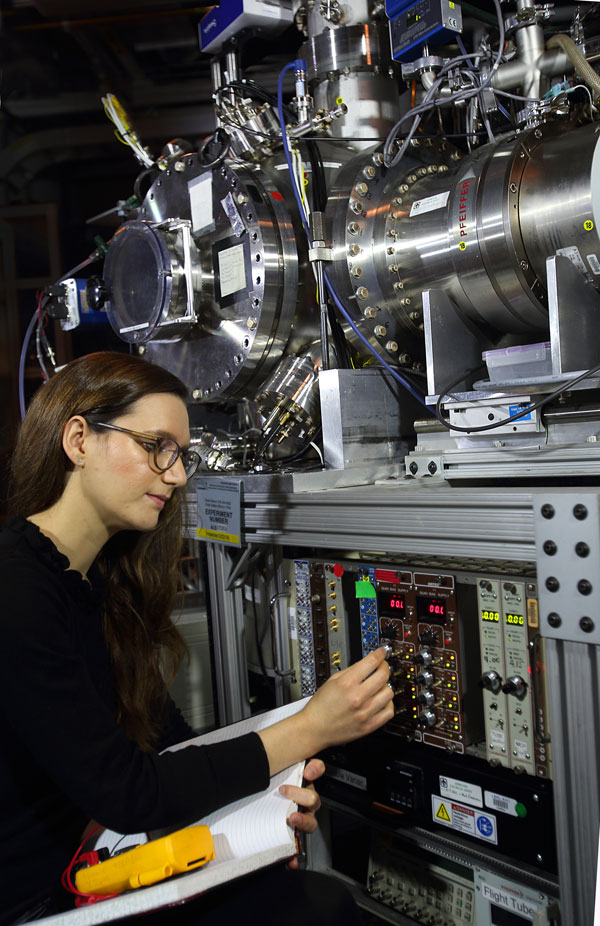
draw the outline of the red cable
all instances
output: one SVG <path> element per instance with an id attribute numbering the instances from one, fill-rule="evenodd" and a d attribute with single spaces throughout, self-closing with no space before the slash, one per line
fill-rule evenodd
<path id="1" fill-rule="evenodd" d="M 118 896 L 118 894 L 102 895 L 97 895 L 85 893 L 78 890 L 71 880 L 71 875 L 73 867 L 80 861 L 90 859 L 94 855 L 98 858 L 97 853 L 90 852 L 80 856 L 81 851 L 86 842 L 97 832 L 102 828 L 99 824 L 86 835 L 86 836 L 77 849 L 71 861 L 61 876 L 61 884 L 66 891 L 76 895 L 75 906 L 81 906 L 103 900 L 113 898 Z"/>

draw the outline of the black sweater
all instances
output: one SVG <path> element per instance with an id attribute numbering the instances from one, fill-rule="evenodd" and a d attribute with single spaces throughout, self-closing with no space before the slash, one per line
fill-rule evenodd
<path id="1" fill-rule="evenodd" d="M 22 518 L 14 518 L 0 532 L 0 742 L 0 923 L 9 923 L 38 900 L 61 892 L 59 878 L 80 842 L 81 833 L 90 818 L 121 833 L 134 833 L 192 822 L 216 808 L 268 786 L 268 758 L 256 733 L 228 742 L 159 755 L 140 751 L 115 720 L 115 696 L 109 659 L 101 628 L 102 587 L 97 577 L 90 586 L 38 528 Z M 170 701 L 159 750 L 194 735 Z"/>

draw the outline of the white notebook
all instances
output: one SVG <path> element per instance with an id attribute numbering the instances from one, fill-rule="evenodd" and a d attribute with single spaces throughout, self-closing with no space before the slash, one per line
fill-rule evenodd
<path id="1" fill-rule="evenodd" d="M 215 858 L 203 867 L 148 887 L 132 890 L 116 898 L 103 901 L 65 913 L 36 920 L 35 923 L 70 926 L 89 926 L 155 910 L 191 899 L 218 885 L 292 856 L 296 853 L 295 833 L 286 821 L 297 805 L 280 795 L 278 788 L 284 784 L 301 785 L 304 766 L 303 761 L 273 776 L 267 789 L 231 804 L 195 822 L 209 827 L 214 840 Z M 262 729 L 301 710 L 309 699 L 305 699 L 194 738 L 167 751 L 176 751 L 188 745 L 204 745 L 236 737 Z M 94 844 L 96 848 L 107 846 L 110 850 L 118 843 L 119 850 L 148 840 L 146 834 L 124 836 L 105 830 Z"/>

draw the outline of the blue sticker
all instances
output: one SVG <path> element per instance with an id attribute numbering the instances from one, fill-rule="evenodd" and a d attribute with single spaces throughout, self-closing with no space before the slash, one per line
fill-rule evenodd
<path id="1" fill-rule="evenodd" d="M 515 405 L 513 406 L 509 406 L 509 417 L 510 417 L 518 413 L 528 406 L 520 405 Z M 532 416 L 531 412 L 528 413 L 521 416 L 517 421 L 524 421 L 531 420 Z"/>
<path id="2" fill-rule="evenodd" d="M 477 827 L 480 832 L 485 838 L 491 838 L 494 832 L 494 827 L 490 819 L 486 816 L 480 815 L 477 819 L 476 823 Z"/>

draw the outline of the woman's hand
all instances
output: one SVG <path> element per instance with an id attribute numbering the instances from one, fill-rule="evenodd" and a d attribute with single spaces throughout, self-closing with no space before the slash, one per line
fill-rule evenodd
<path id="1" fill-rule="evenodd" d="M 321 805 L 320 798 L 313 785 L 309 783 L 308 787 L 281 786 L 279 790 L 281 794 L 298 804 L 298 810 L 293 812 L 287 820 L 288 824 L 301 833 L 314 833 L 318 826 L 318 822 L 315 816 Z M 323 775 L 325 771 L 325 764 L 319 759 L 311 759 L 307 764 L 304 770 L 304 778 L 306 782 L 312 782 Z M 288 862 L 288 869 L 298 869 L 298 860 L 295 856 Z"/>
<path id="2" fill-rule="evenodd" d="M 352 741 L 375 731 L 394 716 L 393 698 L 394 693 L 389 682 L 389 668 L 384 647 L 380 647 L 356 663 L 330 677 L 317 691 L 301 711 L 257 732 L 266 750 L 271 776 L 296 762 L 317 754 L 327 747 Z"/>
<path id="3" fill-rule="evenodd" d="M 320 745 L 315 751 L 319 752 L 323 748 L 352 741 L 375 731 L 394 716 L 393 698 L 394 694 L 389 681 L 389 665 L 386 661 L 386 649 L 381 647 L 349 667 L 331 676 L 315 693 L 300 715 L 309 726 Z"/>

